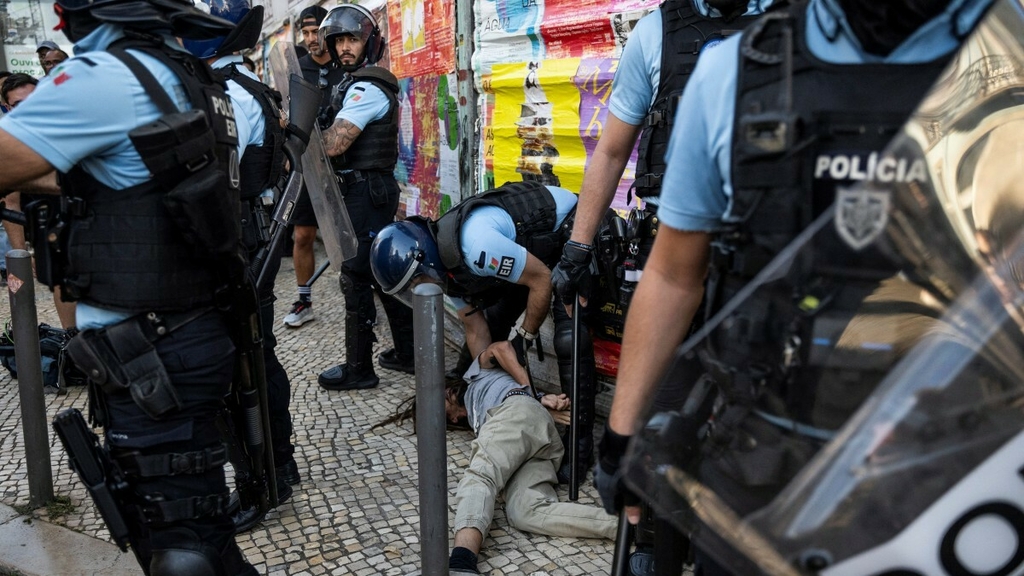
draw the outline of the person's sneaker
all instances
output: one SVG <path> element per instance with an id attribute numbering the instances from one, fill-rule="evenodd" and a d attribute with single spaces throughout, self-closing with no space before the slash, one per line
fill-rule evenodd
<path id="1" fill-rule="evenodd" d="M 293 485 L 291 486 L 298 485 L 301 481 L 301 477 L 298 470 L 296 462 L 292 459 L 286 463 L 275 467 L 279 486 L 282 484 Z"/>
<path id="2" fill-rule="evenodd" d="M 399 358 L 395 349 L 391 348 L 377 355 L 378 364 L 383 368 L 394 370 L 410 374 L 415 374 L 415 367 L 413 359 L 403 360 Z"/>
<path id="3" fill-rule="evenodd" d="M 351 372 L 347 364 L 341 364 L 333 367 L 321 373 L 318 377 L 318 382 L 321 387 L 327 390 L 333 391 L 346 390 L 358 390 L 374 388 L 379 384 L 379 379 L 372 371 L 361 375 L 356 375 Z"/>
<path id="4" fill-rule="evenodd" d="M 289 314 L 284 317 L 283 322 L 287 327 L 298 328 L 304 324 L 315 320 L 315 316 L 312 307 L 312 303 L 299 300 L 295 302 Z"/>

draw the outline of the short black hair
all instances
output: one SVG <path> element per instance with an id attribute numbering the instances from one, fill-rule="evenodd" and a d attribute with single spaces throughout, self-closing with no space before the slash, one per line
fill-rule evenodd
<path id="1" fill-rule="evenodd" d="M 18 88 L 28 85 L 36 86 L 39 82 L 33 77 L 24 73 L 14 73 L 5 78 L 0 85 L 0 99 L 7 103 L 7 97 L 10 92 Z"/>

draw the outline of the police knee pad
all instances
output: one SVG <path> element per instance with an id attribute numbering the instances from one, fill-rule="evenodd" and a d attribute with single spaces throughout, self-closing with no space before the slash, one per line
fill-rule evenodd
<path id="1" fill-rule="evenodd" d="M 181 548 L 154 550 L 149 569 L 150 576 L 227 576 L 221 562 L 220 554 L 207 545 L 198 544 L 195 549 Z"/>
<path id="2" fill-rule="evenodd" d="M 573 348 L 573 337 L 572 322 L 560 322 L 555 324 L 552 340 L 552 346 L 555 352 L 559 365 L 571 365 Z M 593 365 L 593 348 L 589 332 L 584 326 L 580 326 L 580 359 L 583 364 L 589 362 Z"/>

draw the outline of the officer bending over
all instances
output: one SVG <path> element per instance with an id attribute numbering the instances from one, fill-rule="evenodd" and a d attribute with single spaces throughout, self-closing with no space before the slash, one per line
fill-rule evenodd
<path id="1" fill-rule="evenodd" d="M 340 281 L 346 308 L 345 333 L 346 361 L 321 373 L 318 378 L 320 386 L 330 391 L 375 388 L 379 382 L 372 363 L 376 310 L 373 293 L 378 292 L 390 325 L 395 347 L 381 353 L 377 358 L 382 367 L 414 374 L 412 311 L 389 294 L 381 291 L 370 272 L 369 257 L 373 236 L 394 219 L 398 207 L 400 190 L 393 173 L 398 157 L 398 81 L 390 71 L 373 65 L 383 56 L 386 44 L 371 13 L 361 6 L 351 4 L 335 7 L 320 26 L 320 44 L 326 47 L 339 67 L 349 73 L 349 79 L 338 86 L 338 111 L 332 126 L 323 132 L 325 149 L 338 176 L 358 244 L 357 255 L 343 263 Z"/>
<path id="2" fill-rule="evenodd" d="M 435 222 L 415 217 L 385 227 L 374 242 L 371 257 L 374 275 L 386 293 L 411 298 L 408 289 L 419 282 L 428 281 L 438 283 L 452 300 L 464 325 L 468 349 L 473 358 L 494 341 L 507 340 L 513 324 L 525 310 L 525 315 L 514 339 L 521 353 L 521 363 L 526 364 L 525 348 L 537 338 L 540 326 L 551 308 L 555 324 L 554 344 L 563 391 L 571 389 L 572 363 L 572 323 L 562 306 L 551 306 L 550 266 L 557 261 L 576 203 L 576 196 L 568 190 L 535 182 L 511 183 L 461 202 Z M 580 398 L 573 399 L 578 405 L 581 469 L 589 467 L 593 453 L 594 391 L 595 387 L 593 350 L 588 337 L 581 344 L 580 379 Z M 559 472 L 561 481 L 568 481 L 569 462 L 567 458 Z M 571 435 L 567 432 L 563 440 L 567 446 Z"/>
<path id="3" fill-rule="evenodd" d="M 882 4 L 869 0 L 810 0 L 762 17 L 756 24 L 702 56 L 682 100 L 670 144 L 658 215 L 661 225 L 627 319 L 618 382 L 601 453 L 599 489 L 608 508 L 622 495 L 616 472 L 630 437 L 640 430 L 658 382 L 695 316 L 714 313 L 837 197 L 837 189 L 877 176 L 829 168 L 833 158 L 851 165 L 853 156 L 866 168 L 870 154 L 880 154 L 890 136 L 907 119 L 989 3 L 985 0 L 907 0 Z M 725 399 L 714 419 L 729 448 L 705 455 L 697 475 L 742 516 L 765 505 L 800 467 L 789 462 L 774 468 L 780 472 L 753 490 L 722 465 L 744 455 L 724 438 L 763 416 L 790 426 L 778 433 L 804 449 L 803 459 L 822 443 L 795 430 L 837 429 L 844 417 L 825 422 L 812 419 L 797 406 L 757 404 L 760 399 L 777 398 L 777 387 L 787 384 L 790 399 L 813 398 L 821 383 L 810 377 L 812 370 L 774 374 L 738 374 L 733 381 L 761 382 L 749 398 L 719 379 L 715 382 Z M 859 303 L 878 283 L 864 279 L 892 277 L 896 271 L 870 251 L 856 255 L 836 237 L 834 251 L 821 259 L 838 265 L 833 269 L 812 268 L 803 279 L 832 287 L 833 312 L 842 312 L 840 302 Z M 769 356 L 778 367 L 794 365 L 784 358 L 806 357 L 810 334 L 793 334 L 798 338 L 759 343 L 740 337 L 719 343 L 723 357 Z M 704 574 L 724 573 L 709 558 L 697 556 Z M 705 293 L 705 277 L 710 286 L 707 311 L 698 310 Z M 845 397 L 862 398 L 871 390 L 844 390 Z M 772 325 L 787 325 L 787 317 L 765 319 Z M 630 521 L 638 520 L 638 509 L 631 508 Z M 761 461 L 758 470 L 774 469 Z M 780 301 L 793 301 L 788 291 Z M 852 401 L 845 416 L 857 407 Z"/>
<path id="4" fill-rule="evenodd" d="M 243 264 L 238 249 L 238 144 L 233 111 L 223 82 L 204 63 L 180 48 L 174 37 L 205 37 L 230 34 L 232 23 L 196 11 L 190 2 L 175 0 L 60 0 L 55 7 L 63 30 L 79 55 L 63 63 L 61 75 L 44 78 L 33 96 L 0 121 L 0 188 L 14 188 L 55 169 L 60 171 L 66 227 L 55 244 L 39 243 L 52 265 L 36 268 L 39 280 L 77 301 L 77 326 L 83 331 L 68 345 L 75 362 L 90 376 L 90 406 L 92 418 L 104 428 L 106 447 L 125 475 L 129 504 L 119 510 L 129 528 L 132 548 L 147 575 L 255 574 L 234 541 L 234 527 L 225 509 L 229 499 L 223 467 L 227 456 L 214 420 L 231 385 L 235 351 L 220 298 Z M 57 233 L 60 223 L 45 221 Z"/>

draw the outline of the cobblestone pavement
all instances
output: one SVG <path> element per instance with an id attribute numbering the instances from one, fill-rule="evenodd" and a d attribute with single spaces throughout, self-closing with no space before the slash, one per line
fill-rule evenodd
<path id="1" fill-rule="evenodd" d="M 318 373 L 342 360 L 344 310 L 335 272 L 331 269 L 314 286 L 314 309 L 318 319 L 298 329 L 278 329 L 278 354 L 291 378 L 295 445 L 302 481 L 289 501 L 268 515 L 263 523 L 237 539 L 247 557 L 263 573 L 277 575 L 399 575 L 419 573 L 419 536 L 416 439 L 409 424 L 369 430 L 372 425 L 392 414 L 402 400 L 414 394 L 414 377 L 377 367 L 381 382 L 377 389 L 355 392 L 326 392 L 315 383 Z M 607 574 L 613 547 L 612 541 L 554 538 L 523 533 L 509 527 L 500 504 L 480 558 L 481 571 L 495 576 Z M 29 499 L 18 388 L 5 369 L 0 369 L 0 503 L 23 510 Z M 108 534 L 51 430 L 50 443 L 55 495 L 70 497 L 73 510 L 51 519 L 45 507 L 26 513 L 36 519 L 58 524 L 109 541 Z M 454 491 L 470 456 L 470 432 L 448 432 L 448 473 L 449 527 L 454 520 Z M 285 258 L 278 279 L 277 322 L 287 314 L 295 295 L 292 259 Z M 61 409 L 73 406 L 85 410 L 85 389 L 76 387 L 66 394 L 45 396 L 48 421 Z M 50 293 L 45 287 L 37 287 L 36 300 L 40 322 L 58 325 Z M 385 322 L 378 326 L 375 354 L 390 347 L 390 335 Z M 589 478 L 581 490 L 580 502 L 600 505 Z M 9 298 L 1 298 L 0 321 L 10 319 Z M 455 350 L 448 349 L 447 360 L 453 366 Z M 567 500 L 567 489 L 559 487 L 559 498 Z"/>

